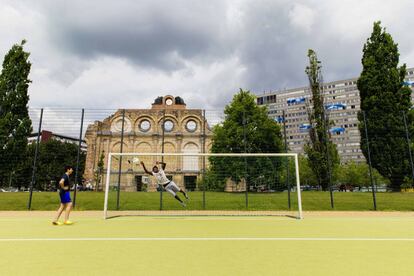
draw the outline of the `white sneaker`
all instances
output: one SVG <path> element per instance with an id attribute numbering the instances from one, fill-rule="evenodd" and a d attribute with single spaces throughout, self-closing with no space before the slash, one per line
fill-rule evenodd
<path id="1" fill-rule="evenodd" d="M 188 200 L 189 200 L 188 194 L 186 192 L 184 195 L 187 201 Z"/>
<path id="2" fill-rule="evenodd" d="M 184 207 L 186 207 L 186 204 L 184 202 L 180 202 L 180 204 Z"/>

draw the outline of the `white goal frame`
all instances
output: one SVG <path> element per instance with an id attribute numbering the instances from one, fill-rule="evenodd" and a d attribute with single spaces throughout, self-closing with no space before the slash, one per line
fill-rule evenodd
<path id="1" fill-rule="evenodd" d="M 205 157 L 215 156 L 220 157 L 293 157 L 294 159 L 295 165 L 296 185 L 298 205 L 298 219 L 303 219 L 302 205 L 301 194 L 300 181 L 299 170 L 298 153 L 143 153 L 145 152 L 137 153 L 115 153 L 111 152 L 108 156 L 105 189 L 104 215 L 104 219 L 107 219 L 109 190 L 110 182 L 110 178 L 112 162 L 112 157 L 117 156 L 164 156 L 182 156 Z"/>

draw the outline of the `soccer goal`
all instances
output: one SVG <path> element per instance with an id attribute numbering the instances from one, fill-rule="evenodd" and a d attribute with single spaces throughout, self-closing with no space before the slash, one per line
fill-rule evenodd
<path id="1" fill-rule="evenodd" d="M 298 155 L 294 153 L 145 153 L 111 153 L 107 156 L 104 180 L 105 185 L 104 218 L 132 215 L 168 215 L 177 216 L 186 215 L 201 216 L 205 215 L 220 216 L 288 216 L 302 219 L 301 192 L 299 174 Z"/>

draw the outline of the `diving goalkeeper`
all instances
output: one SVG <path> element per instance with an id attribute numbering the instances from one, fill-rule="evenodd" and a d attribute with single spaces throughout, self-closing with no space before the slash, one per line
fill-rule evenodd
<path id="1" fill-rule="evenodd" d="M 140 161 L 142 162 L 140 162 L 144 170 L 147 174 L 153 175 L 156 179 L 158 184 L 163 187 L 163 188 L 177 199 L 182 206 L 186 208 L 186 205 L 180 198 L 176 193 L 181 192 L 185 197 L 188 201 L 189 198 L 186 192 L 179 188 L 174 182 L 169 180 L 166 176 L 164 170 L 166 166 L 166 163 L 157 161 L 155 167 L 154 165 L 151 172 L 146 169 L 144 162 Z M 157 166 L 161 164 L 160 168 Z"/>

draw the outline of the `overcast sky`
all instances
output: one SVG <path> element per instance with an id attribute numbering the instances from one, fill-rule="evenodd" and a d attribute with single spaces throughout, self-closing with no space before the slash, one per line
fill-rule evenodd
<path id="1" fill-rule="evenodd" d="M 0 54 L 1 60 L 14 43 L 27 39 L 26 50 L 31 52 L 32 69 L 30 77 L 33 82 L 29 89 L 31 107 L 139 108 L 148 108 L 157 96 L 169 94 L 183 97 L 189 108 L 220 109 L 230 101 L 233 94 L 241 88 L 257 93 L 307 85 L 307 79 L 304 71 L 307 61 L 307 48 L 316 50 L 322 63 L 325 81 L 330 81 L 358 76 L 361 69 L 360 62 L 363 44 L 371 33 L 373 22 L 379 19 L 399 45 L 400 61 L 414 68 L 414 29 L 412 24 L 414 0 L 333 0 L 327 1 L 307 0 L 299 1 L 277 0 L 270 1 L 260 0 L 242 1 L 230 0 L 170 1 L 104 0 L 35 1 L 0 0 Z"/>

